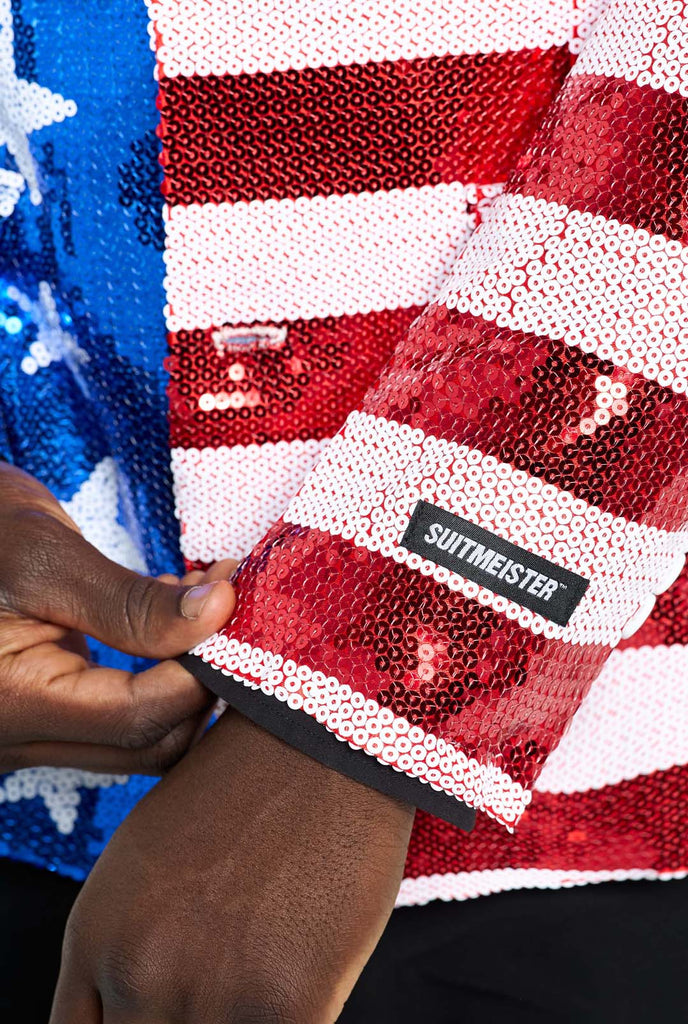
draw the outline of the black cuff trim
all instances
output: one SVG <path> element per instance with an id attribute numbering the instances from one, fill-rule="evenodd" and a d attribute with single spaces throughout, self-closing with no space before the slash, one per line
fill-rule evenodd
<path id="1" fill-rule="evenodd" d="M 305 753 L 317 761 L 368 786 L 438 817 L 467 832 L 471 831 L 475 823 L 476 811 L 454 797 L 437 791 L 416 779 L 382 764 L 373 757 L 359 750 L 355 750 L 302 711 L 286 710 L 276 698 L 265 695 L 262 691 L 248 687 L 237 677 L 225 675 L 196 655 L 183 655 L 178 661 L 209 689 L 246 717 L 269 732 Z"/>

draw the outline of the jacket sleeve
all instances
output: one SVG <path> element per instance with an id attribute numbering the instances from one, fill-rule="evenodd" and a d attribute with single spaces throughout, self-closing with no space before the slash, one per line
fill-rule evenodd
<path id="1" fill-rule="evenodd" d="M 688 86 L 688 14 L 685 3 L 624 0 L 610 4 L 508 186 L 462 252 L 440 297 L 417 319 L 361 408 L 351 414 L 283 515 L 240 568 L 236 617 L 185 659 L 192 670 L 229 703 L 321 761 L 461 826 L 470 827 L 474 808 L 512 828 L 529 802 L 529 789 L 615 644 L 639 625 L 681 569 L 687 545 L 688 256 L 685 175 Z"/>

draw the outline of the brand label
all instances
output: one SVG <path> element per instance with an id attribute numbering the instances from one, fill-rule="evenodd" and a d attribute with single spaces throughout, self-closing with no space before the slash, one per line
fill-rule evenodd
<path id="1" fill-rule="evenodd" d="M 507 541 L 458 516 L 424 501 L 419 501 L 400 543 L 409 550 L 446 568 L 560 625 L 566 625 L 589 585 L 588 579 L 562 568 Z"/>

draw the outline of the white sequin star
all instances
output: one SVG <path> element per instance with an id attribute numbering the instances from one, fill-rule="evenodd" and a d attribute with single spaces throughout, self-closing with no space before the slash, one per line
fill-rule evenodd
<path id="1" fill-rule="evenodd" d="M 11 0 L 0 0 L 0 146 L 6 146 L 15 160 L 18 171 L 29 190 L 31 201 L 35 204 L 41 203 L 41 191 L 36 163 L 31 153 L 28 137 L 32 132 L 75 115 L 77 107 L 74 102 L 34 82 L 28 82 L 17 77 L 14 56 L 14 39 Z M 11 201 L 7 193 L 7 182 L 0 180 L 1 197 L 0 212 L 5 215 Z M 14 185 L 14 205 L 20 195 Z"/>
<path id="2" fill-rule="evenodd" d="M 132 536 L 118 521 L 120 506 L 120 489 L 117 465 L 111 457 L 105 457 L 97 466 L 70 500 L 61 502 L 63 508 L 77 525 L 86 539 L 110 559 L 135 571 L 146 572 L 145 562 Z"/>
<path id="3" fill-rule="evenodd" d="M 51 819 L 61 834 L 72 834 L 78 816 L 78 808 L 81 801 L 80 789 L 107 788 L 116 784 L 125 784 L 129 777 L 92 773 L 71 769 L 55 769 L 38 767 L 20 770 L 5 777 L 0 784 L 0 803 L 15 803 L 23 799 L 42 798 Z"/>

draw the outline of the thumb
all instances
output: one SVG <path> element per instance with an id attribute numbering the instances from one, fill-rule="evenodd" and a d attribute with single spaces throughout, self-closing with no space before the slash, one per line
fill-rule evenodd
<path id="1" fill-rule="evenodd" d="M 23 517 L 13 531 L 12 543 L 7 547 L 0 566 L 0 603 L 10 611 L 82 631 L 125 653 L 161 659 L 173 657 L 186 651 L 223 626 L 234 609 L 234 590 L 228 581 L 222 580 L 191 587 L 169 584 L 127 570 L 104 556 L 73 528 L 50 514 L 33 512 Z"/>

